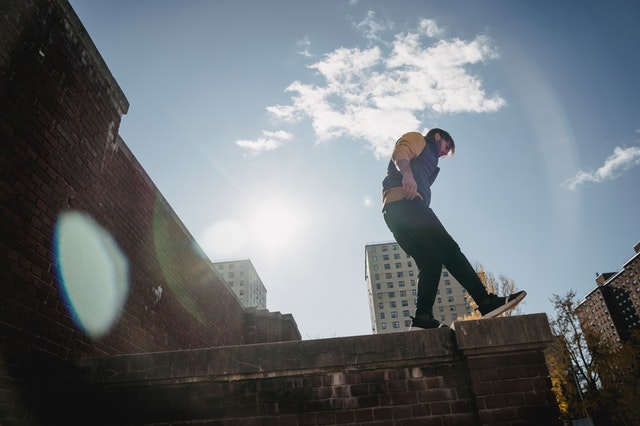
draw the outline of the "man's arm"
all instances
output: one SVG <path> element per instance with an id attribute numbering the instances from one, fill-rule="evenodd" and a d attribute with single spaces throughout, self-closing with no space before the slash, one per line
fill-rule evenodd
<path id="1" fill-rule="evenodd" d="M 406 199 L 412 200 L 418 196 L 417 184 L 413 176 L 412 170 L 410 166 L 410 160 L 417 157 L 423 150 L 426 146 L 425 138 L 419 133 L 415 132 L 410 132 L 403 135 L 397 142 L 392 155 L 392 160 L 397 168 L 403 176 L 402 182 L 403 194 Z"/>
<path id="2" fill-rule="evenodd" d="M 417 188 L 417 184 L 414 178 L 410 165 L 410 161 L 405 159 L 400 159 L 395 161 L 395 165 L 402 175 L 403 177 L 402 181 L 403 189 L 403 193 L 406 199 L 413 200 L 418 195 Z"/>

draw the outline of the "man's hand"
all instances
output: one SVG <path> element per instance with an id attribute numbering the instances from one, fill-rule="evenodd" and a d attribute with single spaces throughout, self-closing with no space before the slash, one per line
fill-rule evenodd
<path id="1" fill-rule="evenodd" d="M 417 188 L 417 184 L 414 179 L 409 160 L 402 159 L 397 161 L 396 166 L 403 176 L 402 182 L 403 186 L 403 192 L 406 199 L 412 200 L 418 196 Z"/>
<path id="2" fill-rule="evenodd" d="M 402 179 L 403 187 L 403 192 L 406 199 L 412 200 L 417 197 L 418 194 L 417 189 L 417 185 L 411 173 L 407 175 L 403 175 L 403 181 Z"/>

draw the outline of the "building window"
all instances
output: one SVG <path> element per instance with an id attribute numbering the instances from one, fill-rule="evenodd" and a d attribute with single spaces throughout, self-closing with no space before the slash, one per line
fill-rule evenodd
<path id="1" fill-rule="evenodd" d="M 234 274 L 233 272 L 229 272 L 228 274 L 228 278 L 234 278 Z"/>
<path id="2" fill-rule="evenodd" d="M 378 271 L 379 270 L 379 266 L 378 265 L 374 265 L 373 267 L 374 271 Z"/>
<path id="3" fill-rule="evenodd" d="M 401 292 L 400 290 L 400 297 L 406 297 L 406 290 L 402 290 Z"/>
<path id="4" fill-rule="evenodd" d="M 398 315 L 397 311 L 392 311 L 391 313 L 391 317 L 393 318 L 397 318 L 398 316 Z"/>
<path id="5" fill-rule="evenodd" d="M 393 321 L 392 325 L 394 329 L 400 328 L 400 324 L 399 321 Z"/>
<path id="6" fill-rule="evenodd" d="M 450 311 L 454 311 L 456 310 L 456 306 L 454 305 L 450 305 L 449 307 Z"/>
<path id="7" fill-rule="evenodd" d="M 399 287 L 403 287 L 405 286 L 405 282 L 402 280 L 400 281 L 398 281 L 398 283 Z"/>
<path id="8" fill-rule="evenodd" d="M 386 273 L 385 276 L 386 279 L 392 279 L 393 275 L 392 273 Z"/>
<path id="9" fill-rule="evenodd" d="M 389 261 L 389 259 L 390 259 L 388 254 L 384 254 L 386 255 L 383 255 L 383 261 Z"/>
<path id="10" fill-rule="evenodd" d="M 450 285 L 451 283 L 449 279 L 445 279 L 444 282 L 445 285 Z"/>
<path id="11" fill-rule="evenodd" d="M 394 287 L 393 282 L 388 282 L 386 283 L 387 287 L 388 288 L 392 288 Z"/>
<path id="12" fill-rule="evenodd" d="M 384 331 L 387 327 L 386 322 L 385 324 L 384 321 L 381 325 L 381 327 Z"/>
<path id="13" fill-rule="evenodd" d="M 395 292 L 388 292 L 388 297 L 391 298 L 395 298 Z"/>
<path id="14" fill-rule="evenodd" d="M 412 267 L 413 267 L 412 263 L 410 260 L 408 263 L 407 261 L 407 266 L 411 268 Z"/>
<path id="15" fill-rule="evenodd" d="M 384 264 L 384 269 L 390 269 L 390 267 L 391 269 L 390 264 Z"/>
<path id="16" fill-rule="evenodd" d="M 408 310 L 404 310 L 403 313 L 403 317 L 409 317 L 410 315 L 410 311 Z"/>
<path id="17" fill-rule="evenodd" d="M 378 304 L 379 309 L 383 309 L 384 302 L 383 304 L 383 302 L 379 302 L 379 306 Z"/>
<path id="18" fill-rule="evenodd" d="M 379 290 L 381 289 L 381 284 L 379 283 L 376 284 L 376 289 Z"/>
<path id="19" fill-rule="evenodd" d="M 404 272 L 402 271 L 398 271 L 396 275 L 397 275 L 397 278 L 402 278 L 404 274 Z"/>
<path id="20" fill-rule="evenodd" d="M 386 313 L 382 312 L 379 314 L 380 318 L 381 319 L 385 319 L 385 314 Z"/>
<path id="21" fill-rule="evenodd" d="M 452 296 L 448 296 L 448 298 L 447 298 L 449 303 L 453 303 L 454 301 L 454 297 Z"/>
<path id="22" fill-rule="evenodd" d="M 395 308 L 396 306 L 396 301 L 392 301 L 391 300 L 390 305 L 391 308 Z"/>
<path id="23" fill-rule="evenodd" d="M 382 299 L 383 297 L 382 298 L 382 293 L 377 293 L 377 297 L 378 299 Z"/>
<path id="24" fill-rule="evenodd" d="M 401 303 L 403 307 L 408 306 L 408 302 L 405 298 L 405 300 L 402 300 Z"/>
<path id="25" fill-rule="evenodd" d="M 372 259 L 373 262 L 377 262 L 377 256 L 373 256 Z"/>
<path id="26" fill-rule="evenodd" d="M 395 267 L 397 268 L 401 268 L 402 266 L 403 265 L 399 262 L 397 262 L 396 264 L 395 262 Z"/>
<path id="27" fill-rule="evenodd" d="M 382 246 L 382 250 L 383 252 L 387 252 L 388 250 L 388 246 L 384 245 L 386 246 Z"/>

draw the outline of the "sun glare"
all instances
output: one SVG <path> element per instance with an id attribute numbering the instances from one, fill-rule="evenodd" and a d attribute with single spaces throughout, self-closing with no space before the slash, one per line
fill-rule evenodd
<path id="1" fill-rule="evenodd" d="M 301 235 L 304 228 L 305 216 L 302 210 L 294 204 L 290 202 L 284 202 L 280 200 L 269 200 L 269 201 L 256 204 L 254 210 L 251 215 L 248 239 L 250 240 L 250 244 L 254 244 L 263 249 L 274 250 L 281 250 L 285 248 L 290 247 L 300 241 Z"/>

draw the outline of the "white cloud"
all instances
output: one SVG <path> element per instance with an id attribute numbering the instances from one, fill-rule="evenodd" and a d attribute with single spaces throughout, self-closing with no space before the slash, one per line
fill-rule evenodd
<path id="1" fill-rule="evenodd" d="M 363 33 L 366 38 L 371 41 L 375 41 L 380 40 L 380 33 L 387 29 L 387 26 L 375 20 L 375 14 L 373 11 L 369 11 L 365 19 L 359 23 L 355 24 L 354 26 Z"/>
<path id="2" fill-rule="evenodd" d="M 293 139 L 293 135 L 285 131 L 263 131 L 263 136 L 255 140 L 238 140 L 234 143 L 239 146 L 248 150 L 251 155 L 256 155 L 264 151 L 268 151 L 276 149 L 282 145 L 285 142 Z"/>
<path id="3" fill-rule="evenodd" d="M 442 114 L 469 112 L 480 113 L 497 111 L 507 103 L 499 94 L 487 95 L 479 78 L 469 73 L 466 68 L 472 64 L 482 63 L 499 57 L 488 36 L 479 35 L 470 40 L 452 39 L 438 39 L 444 32 L 433 20 L 422 19 L 412 31 L 397 34 L 388 43 L 376 38 L 388 27 L 375 23 L 371 12 L 361 25 L 369 41 L 376 40 L 369 48 L 342 47 L 324 55 L 322 59 L 310 65 L 324 81 L 318 85 L 295 81 L 285 89 L 291 93 L 291 104 L 268 106 L 267 110 L 274 118 L 287 122 L 296 122 L 309 118 L 318 142 L 344 137 L 365 141 L 378 158 L 388 156 L 398 136 L 405 132 L 425 127 L 418 118 L 427 111 Z M 255 147 L 268 141 L 258 141 L 246 144 L 246 148 Z M 271 140 L 271 149 L 277 148 Z"/>
<path id="4" fill-rule="evenodd" d="M 443 34 L 444 32 L 437 24 L 435 21 L 428 19 L 422 19 L 419 24 L 420 29 L 424 30 L 426 35 L 429 37 L 436 37 Z"/>
<path id="5" fill-rule="evenodd" d="M 299 54 L 306 57 L 310 57 L 314 56 L 310 51 L 309 49 L 311 45 L 311 42 L 308 37 L 305 37 L 304 39 L 297 43 L 303 48 L 303 50 L 296 52 Z"/>
<path id="6" fill-rule="evenodd" d="M 570 190 L 575 190 L 578 185 L 588 182 L 600 182 L 617 178 L 623 172 L 633 167 L 640 165 L 640 147 L 632 147 L 626 148 L 616 147 L 612 155 L 606 159 L 604 165 L 594 171 L 587 172 L 583 171 L 578 172 L 574 177 L 566 181 L 564 185 Z"/>

